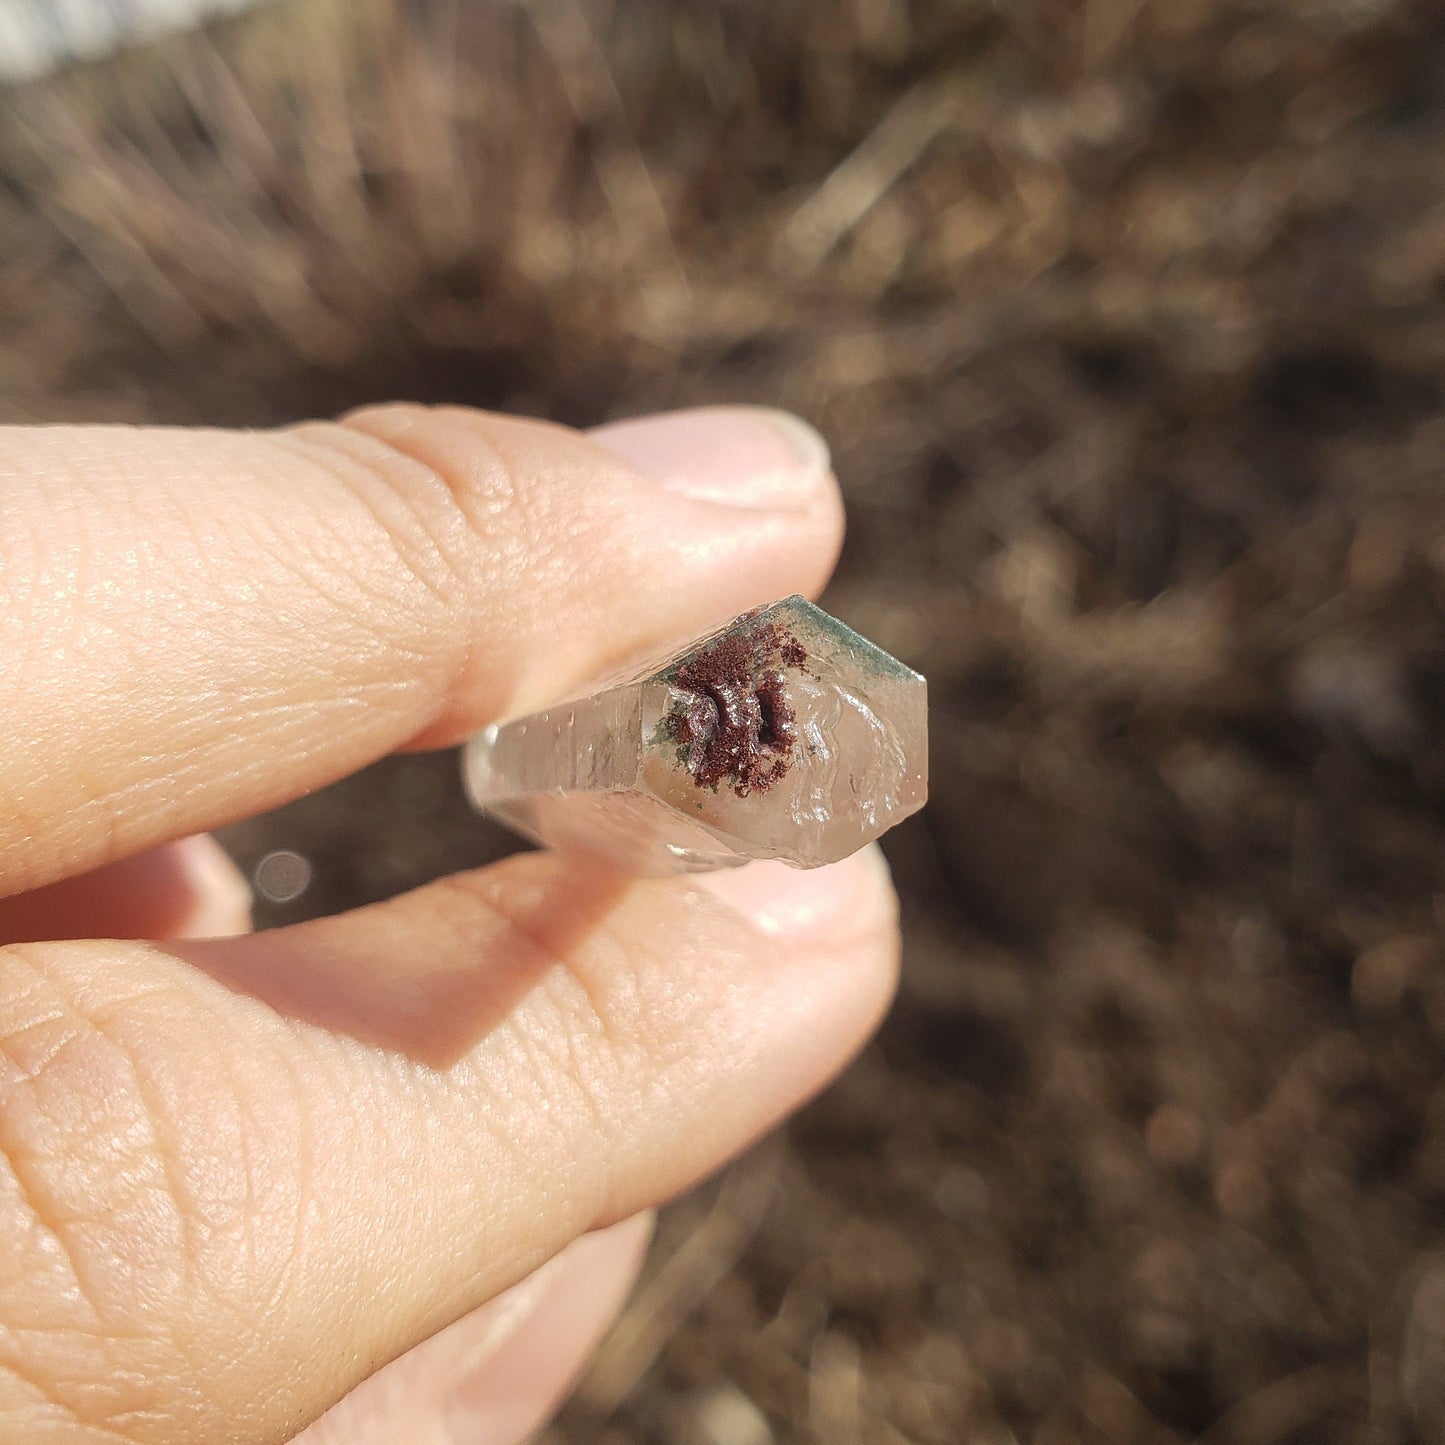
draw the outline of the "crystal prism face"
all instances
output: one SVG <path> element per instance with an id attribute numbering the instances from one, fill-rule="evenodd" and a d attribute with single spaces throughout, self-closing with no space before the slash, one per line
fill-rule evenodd
<path id="1" fill-rule="evenodd" d="M 924 805 L 927 779 L 926 682 L 921 676 L 799 596 L 738 617 L 731 625 L 584 698 L 487 730 L 469 743 L 464 763 L 472 801 L 545 845 L 599 853 L 618 866 L 645 873 L 719 868 L 765 857 L 810 868 L 845 858 Z"/>

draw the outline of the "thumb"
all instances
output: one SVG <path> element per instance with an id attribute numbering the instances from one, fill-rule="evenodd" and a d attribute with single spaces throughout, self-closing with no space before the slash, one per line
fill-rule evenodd
<path id="1" fill-rule="evenodd" d="M 635 1279 L 651 1235 L 653 1214 L 645 1213 L 579 1238 L 530 1276 L 375 1373 L 294 1440 L 293 1445 L 390 1445 L 402 1439 L 410 1445 L 519 1445 L 549 1418 L 616 1314 Z"/>

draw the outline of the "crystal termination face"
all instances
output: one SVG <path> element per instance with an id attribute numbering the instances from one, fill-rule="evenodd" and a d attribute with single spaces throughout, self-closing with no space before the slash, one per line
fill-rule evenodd
<path id="1" fill-rule="evenodd" d="M 599 854 L 615 866 L 646 874 L 711 869 L 769 857 L 802 867 L 821 866 L 852 853 L 922 806 L 927 795 L 926 683 L 923 678 L 800 596 L 752 612 L 664 658 L 634 668 L 584 697 L 483 731 L 463 753 L 466 783 L 473 802 L 544 845 Z"/>

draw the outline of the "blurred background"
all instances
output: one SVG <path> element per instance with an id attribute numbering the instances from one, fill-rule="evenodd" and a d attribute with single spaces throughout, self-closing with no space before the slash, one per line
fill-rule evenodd
<path id="1" fill-rule="evenodd" d="M 97 420 L 265 425 L 390 397 L 461 401 L 579 423 L 712 400 L 770 401 L 808 416 L 830 437 L 852 518 L 830 608 L 931 678 L 933 802 L 886 842 L 905 903 L 906 976 L 881 1040 L 803 1117 L 665 1215 L 646 1281 L 547 1445 L 988 1445 L 1202 1441 L 1212 1445 L 1445 1441 L 1445 12 L 1423 0 L 286 0 L 239 12 L 221 0 L 0 0 L 0 421 Z M 225 836 L 262 891 L 268 925 L 381 897 L 513 846 L 464 810 L 452 755 L 397 759 Z"/>

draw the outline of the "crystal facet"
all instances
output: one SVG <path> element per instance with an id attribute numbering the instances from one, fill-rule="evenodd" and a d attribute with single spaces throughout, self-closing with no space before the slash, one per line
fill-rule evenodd
<path id="1" fill-rule="evenodd" d="M 589 694 L 519 720 L 493 725 L 470 741 L 464 753 L 465 778 L 473 802 L 541 844 L 600 854 L 619 867 L 646 873 L 707 870 L 767 858 L 812 868 L 846 857 L 924 805 L 927 787 L 926 684 L 924 678 L 799 596 L 749 613 L 657 662 L 636 668 Z"/>

